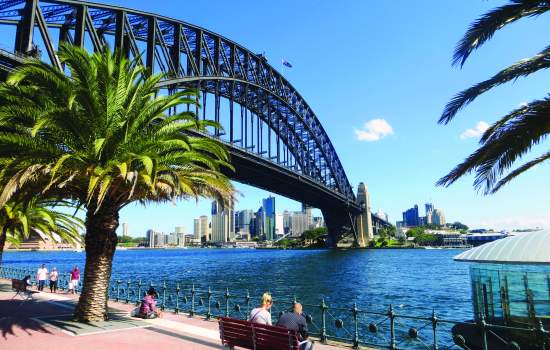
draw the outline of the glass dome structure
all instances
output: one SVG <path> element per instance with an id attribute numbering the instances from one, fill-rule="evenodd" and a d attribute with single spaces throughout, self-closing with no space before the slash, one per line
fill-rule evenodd
<path id="1" fill-rule="evenodd" d="M 473 304 L 475 319 L 479 320 L 482 316 L 487 322 L 508 325 L 536 325 L 540 319 L 545 326 L 550 324 L 550 231 L 537 231 L 521 233 L 471 249 L 454 257 L 458 261 L 471 262 L 470 272 Z"/>

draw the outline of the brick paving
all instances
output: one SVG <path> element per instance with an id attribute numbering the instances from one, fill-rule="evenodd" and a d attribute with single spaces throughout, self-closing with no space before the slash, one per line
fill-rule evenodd
<path id="1" fill-rule="evenodd" d="M 143 320 L 129 317 L 129 312 L 136 306 L 109 301 L 110 313 L 116 316 L 115 320 L 87 325 L 70 322 L 70 316 L 73 311 L 77 296 L 63 293 L 53 294 L 46 292 L 38 292 L 34 294 L 34 300 L 24 301 L 19 297 L 12 299 L 15 293 L 9 290 L 9 281 L 0 279 L 0 350 L 25 349 L 57 350 L 62 349 L 96 350 L 109 349 L 125 350 L 152 349 L 160 350 L 169 349 L 223 349 L 220 343 L 217 321 L 205 321 L 203 318 L 165 312 L 163 319 Z M 321 344 L 317 342 L 314 350 L 336 350 L 350 347 Z"/>

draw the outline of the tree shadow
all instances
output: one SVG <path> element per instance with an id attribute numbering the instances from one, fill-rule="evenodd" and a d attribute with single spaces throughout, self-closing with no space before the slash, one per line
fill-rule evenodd
<path id="1" fill-rule="evenodd" d="M 31 318 L 33 315 L 28 310 L 27 306 L 31 306 L 33 302 L 14 299 L 12 300 L 0 300 L 0 328 L 3 338 L 7 339 L 8 335 L 15 336 L 15 329 L 21 329 L 29 335 L 32 335 L 31 331 L 51 334 L 52 333 L 39 322 Z"/>

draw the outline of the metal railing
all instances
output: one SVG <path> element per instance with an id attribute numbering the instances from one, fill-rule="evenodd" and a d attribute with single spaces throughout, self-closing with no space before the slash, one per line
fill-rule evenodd
<path id="1" fill-rule="evenodd" d="M 336 341 L 350 344 L 355 348 L 367 346 L 385 349 L 450 349 L 455 348 L 491 350 L 496 349 L 520 349 L 520 345 L 512 339 L 521 338 L 532 344 L 529 349 L 550 349 L 550 332 L 545 329 L 541 320 L 534 324 L 520 327 L 506 326 L 488 323 L 482 318 L 476 322 L 465 322 L 439 318 L 434 310 L 427 316 L 406 315 L 399 313 L 390 305 L 387 309 L 376 311 L 358 308 L 356 304 L 347 307 L 332 307 L 323 300 L 317 304 L 302 302 L 311 335 L 318 338 L 321 342 Z M 191 316 L 201 316 L 208 320 L 221 316 L 247 319 L 255 304 L 254 300 L 247 291 L 243 296 L 226 290 L 220 291 L 181 282 L 165 280 L 160 281 L 124 280 L 116 279 L 109 283 L 109 299 L 119 302 L 138 305 L 149 288 L 154 287 L 158 294 L 157 305 L 163 310 L 168 310 L 178 313 L 185 313 Z M 0 278 L 9 279 L 22 279 L 27 275 L 31 275 L 31 281 L 35 283 L 35 270 L 2 266 L 0 270 Z M 294 297 L 289 300 L 275 299 L 271 312 L 274 323 L 284 311 L 291 310 L 293 304 L 300 300 Z M 469 327 L 478 339 L 478 345 L 472 346 L 465 335 L 453 334 L 451 330 L 454 326 Z M 66 291 L 70 278 L 70 273 L 59 273 L 58 288 Z M 515 334 L 511 339 L 510 334 Z"/>

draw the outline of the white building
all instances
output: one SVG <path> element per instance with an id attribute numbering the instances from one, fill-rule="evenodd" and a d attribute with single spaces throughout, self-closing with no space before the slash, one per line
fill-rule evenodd
<path id="1" fill-rule="evenodd" d="M 212 217 L 211 221 L 212 229 L 212 234 L 211 241 L 219 243 L 230 242 L 235 242 L 235 233 L 234 212 L 232 209 L 227 207 L 222 210 L 221 205 L 217 202 L 212 202 Z"/>
<path id="2" fill-rule="evenodd" d="M 126 223 L 125 221 L 122 225 L 122 232 L 123 230 L 122 235 L 125 236 L 129 236 L 129 234 L 128 229 L 129 229 L 127 221 Z"/>
<path id="3" fill-rule="evenodd" d="M 284 231 L 284 219 L 283 214 L 276 214 L 275 219 L 275 238 L 279 238 L 283 236 L 284 236 L 285 232 Z"/>
<path id="4" fill-rule="evenodd" d="M 445 215 L 441 209 L 435 209 L 433 212 L 432 217 L 433 223 L 436 225 L 444 226 L 446 223 Z"/>

